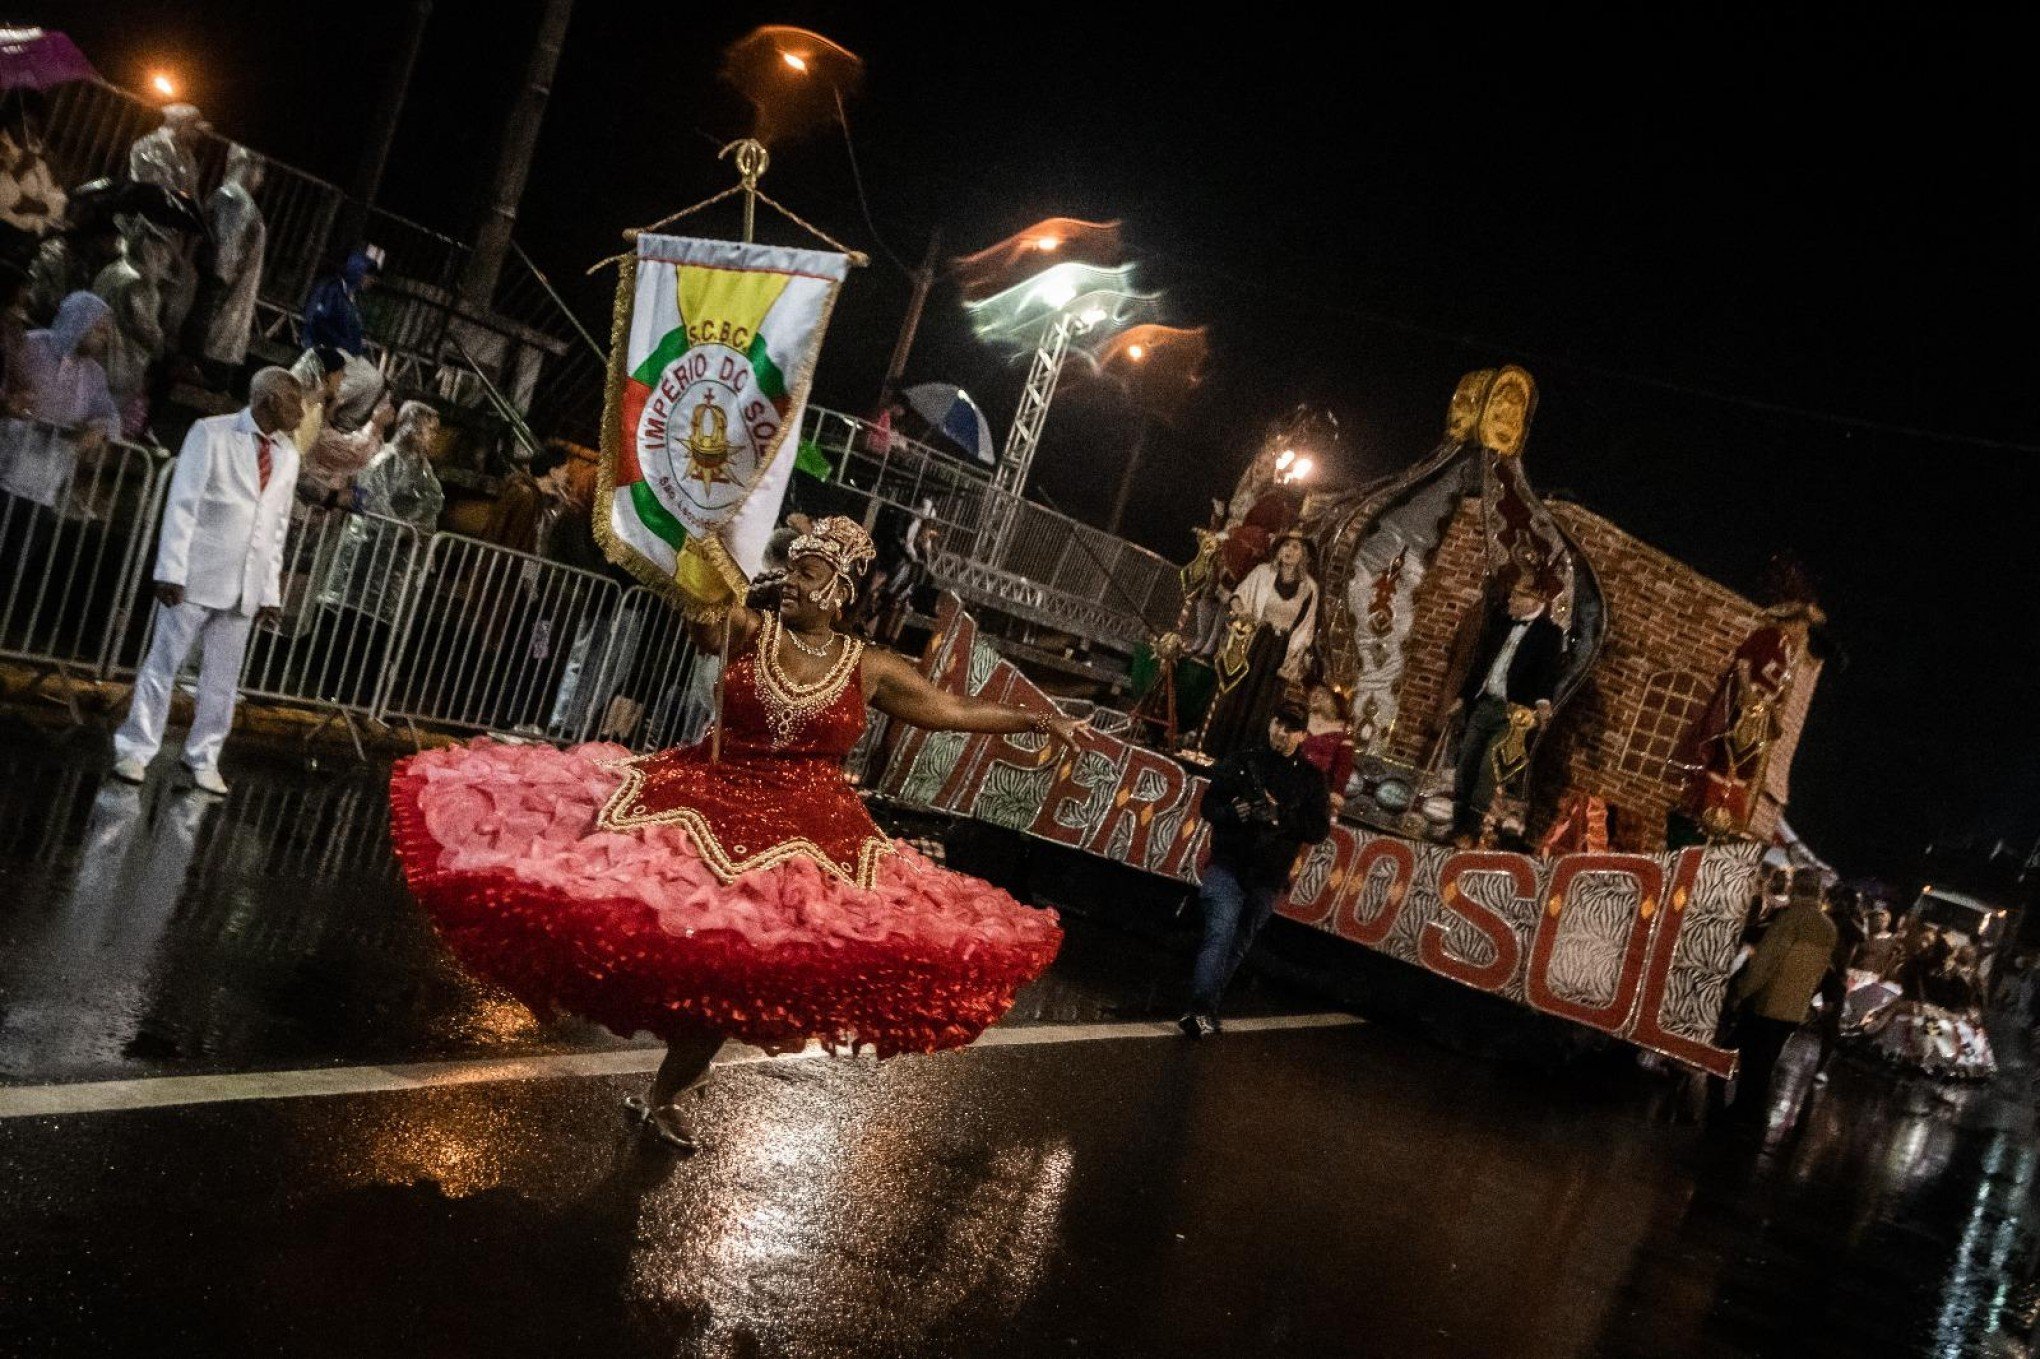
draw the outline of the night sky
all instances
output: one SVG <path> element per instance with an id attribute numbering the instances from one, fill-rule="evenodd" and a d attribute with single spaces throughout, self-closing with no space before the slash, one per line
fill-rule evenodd
<path id="1" fill-rule="evenodd" d="M 949 254 L 980 248 L 1048 214 L 1118 220 L 1173 323 L 1210 327 L 1209 376 L 1152 446 L 1130 534 L 1180 560 L 1207 495 L 1224 493 L 1269 421 L 1306 399 L 1338 413 L 1345 477 L 1391 472 L 1433 444 L 1454 379 L 1467 368 L 1519 361 L 1542 385 L 1527 463 L 1533 478 L 1746 593 L 1773 552 L 1789 549 L 1808 565 L 1850 664 L 1825 676 L 1794 771 L 1793 825 L 1846 873 L 1907 874 L 1926 839 L 1944 833 L 2040 834 L 2040 610 L 2033 601 L 2040 420 L 2035 418 L 2033 113 L 2022 41 L 1969 20 L 1866 5 L 1801 17 L 1650 7 L 1569 29 L 1422 6 L 1422 20 L 1377 7 L 1329 28 L 1307 10 L 1138 7 L 649 6 L 581 0 L 570 31 L 517 237 L 558 278 L 620 248 L 617 234 L 726 185 L 715 148 L 750 129 L 748 107 L 715 79 L 720 49 L 761 21 L 806 24 L 847 45 L 869 64 L 849 117 L 879 233 L 910 264 L 939 223 Z M 99 1 L 18 6 L 15 18 L 68 29 L 113 81 L 137 88 L 154 62 L 177 68 L 221 132 L 344 184 L 359 153 L 360 126 L 408 5 Z M 466 237 L 488 175 L 494 127 L 520 76 L 534 0 L 440 0 L 389 171 L 384 206 Z M 862 219 L 840 134 L 827 130 L 776 151 L 766 189 L 876 258 L 845 290 L 816 383 L 817 402 L 861 412 L 872 403 L 909 289 Z M 1078 516 L 1102 520 L 1135 424 L 1121 396 L 1072 372 L 1049 419 L 1037 484 Z M 1020 368 L 970 340 L 954 290 L 936 290 L 909 375 L 967 386 L 1003 433 Z M 600 284 L 575 295 L 591 320 L 608 311 Z"/>

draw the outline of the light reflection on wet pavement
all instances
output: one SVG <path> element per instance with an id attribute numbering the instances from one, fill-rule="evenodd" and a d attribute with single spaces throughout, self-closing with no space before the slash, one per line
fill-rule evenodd
<path id="1" fill-rule="evenodd" d="M 2034 1262 L 2035 1126 L 2021 1054 L 1997 1087 L 1944 1093 L 1843 1063 L 1765 1149 L 1656 1120 L 1663 1092 L 1605 1060 L 1549 1074 L 1450 1052 L 1385 1027 L 1229 1035 L 1203 1046 L 1152 1038 L 990 1049 L 930 1058 L 759 1063 L 724 1070 L 698 1105 L 704 1153 L 679 1163 L 634 1146 L 616 1112 L 638 1078 L 512 1081 L 436 1090 L 0 1120 L 0 1353 L 818 1355 L 2016 1355 L 2008 1328 Z M 378 777 L 342 761 L 308 773 L 294 751 L 235 751 L 232 799 L 101 786 L 105 753 L 91 732 L 60 740 L 0 731 L 0 1084 L 594 1050 L 619 1041 L 572 1022 L 541 1023 L 448 966 L 390 870 Z M 1013 1022 L 1090 1021 L 1165 1011 L 1182 964 L 1180 929 L 1131 934 L 1076 918 L 1068 952 Z M 1324 1008 L 1315 997 L 1260 983 L 1247 1004 L 1268 1014 Z"/>

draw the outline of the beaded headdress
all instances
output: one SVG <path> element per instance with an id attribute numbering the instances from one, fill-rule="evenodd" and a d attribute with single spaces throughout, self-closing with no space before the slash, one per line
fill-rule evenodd
<path id="1" fill-rule="evenodd" d="M 857 578 L 875 561 L 876 549 L 870 536 L 856 521 L 842 516 L 828 516 L 812 523 L 808 531 L 795 538 L 788 553 L 789 561 L 808 555 L 820 556 L 828 561 L 835 575 L 843 580 L 850 593 L 854 593 Z"/>

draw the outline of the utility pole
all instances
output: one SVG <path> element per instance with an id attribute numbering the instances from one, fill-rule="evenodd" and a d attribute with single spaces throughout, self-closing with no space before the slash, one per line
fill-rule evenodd
<path id="1" fill-rule="evenodd" d="M 342 252 L 363 241 L 369 212 L 374 207 L 415 67 L 422 40 L 433 9 L 433 0 L 413 0 L 370 122 L 362 153 L 336 233 Z"/>
<path id="2" fill-rule="evenodd" d="M 926 253 L 920 268 L 913 276 L 913 293 L 891 356 L 880 396 L 881 408 L 897 395 L 897 387 L 905 372 L 909 356 L 928 295 L 935 280 L 941 240 L 941 229 L 939 223 L 931 232 Z"/>
<path id="3" fill-rule="evenodd" d="M 1151 426 L 1151 419 L 1143 413 L 1118 486 L 1106 531 L 1113 536 L 1120 536 L 1122 521 L 1145 449 Z"/>
<path id="4" fill-rule="evenodd" d="M 527 63 L 524 84 L 506 121 L 488 204 L 477 229 L 475 245 L 462 278 L 462 300 L 477 310 L 488 309 L 509 250 L 519 203 L 524 190 L 544 111 L 573 6 L 573 0 L 546 0 Z"/>

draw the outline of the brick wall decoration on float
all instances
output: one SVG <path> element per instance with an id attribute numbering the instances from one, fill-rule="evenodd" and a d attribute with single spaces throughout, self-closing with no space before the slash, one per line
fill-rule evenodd
<path id="1" fill-rule="evenodd" d="M 1305 857 L 1281 914 L 1470 986 L 1620 1038 L 1697 1068 L 1726 1075 L 1735 1056 L 1711 1045 L 1760 850 L 1754 843 L 1694 848 L 1671 854 L 1590 853 L 1543 859 L 1515 853 L 1455 850 L 1340 825 Z M 913 806 L 971 817 L 1180 881 L 1195 882 L 1208 835 L 1196 812 L 1206 782 L 1159 753 L 1102 735 L 1077 759 L 1063 760 L 1039 734 L 973 735 L 906 729 L 892 749 L 877 791 Z M 939 687 L 1048 712 L 1052 701 L 980 638 L 957 597 L 945 593 L 922 669 Z"/>

